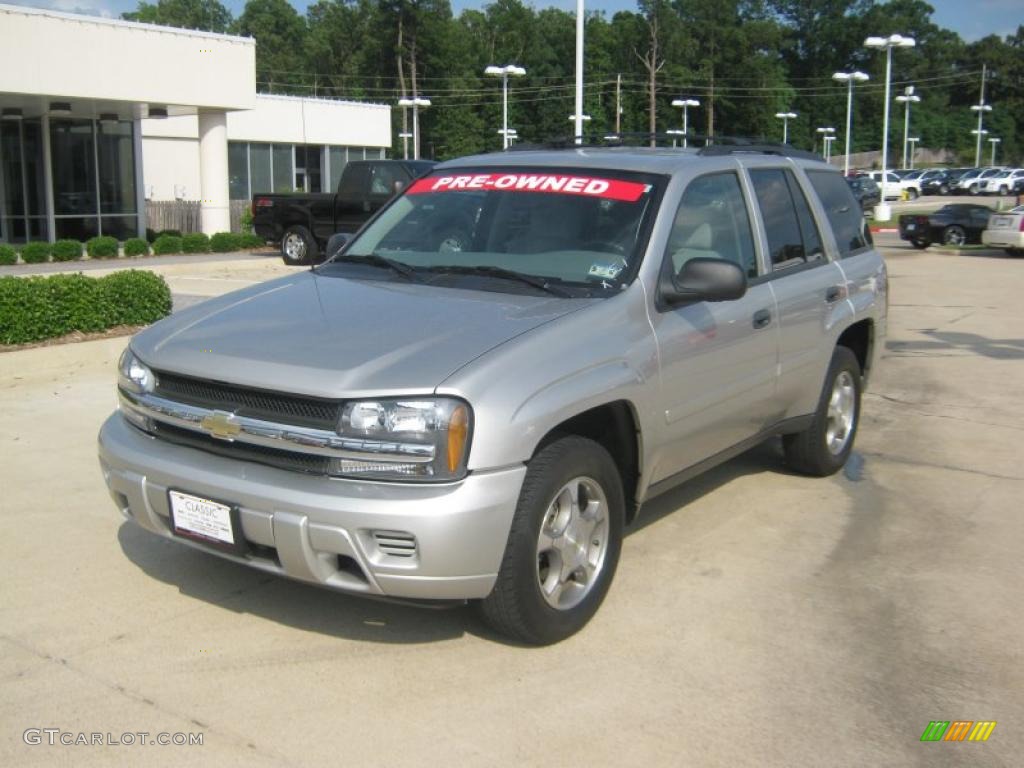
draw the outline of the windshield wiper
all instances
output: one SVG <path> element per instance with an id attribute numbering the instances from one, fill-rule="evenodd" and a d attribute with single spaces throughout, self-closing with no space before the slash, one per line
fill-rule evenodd
<path id="1" fill-rule="evenodd" d="M 551 283 L 548 279 L 537 277 L 496 266 L 482 265 L 469 266 L 465 265 L 441 265 L 425 268 L 424 271 L 442 274 L 453 274 L 476 275 L 491 277 L 516 281 L 553 295 L 565 298 L 571 298 L 573 294 Z"/>
<path id="2" fill-rule="evenodd" d="M 410 281 L 421 282 L 421 278 L 412 267 L 402 262 L 376 254 L 365 255 L 346 254 L 336 256 L 330 261 L 347 263 L 364 264 L 389 269 Z"/>

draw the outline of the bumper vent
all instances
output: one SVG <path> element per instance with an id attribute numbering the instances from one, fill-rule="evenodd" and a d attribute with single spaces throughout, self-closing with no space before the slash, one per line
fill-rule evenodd
<path id="1" fill-rule="evenodd" d="M 396 531 L 378 531 L 373 531 L 373 538 L 379 551 L 383 554 L 388 556 L 405 559 L 411 559 L 417 555 L 417 543 L 414 535 L 408 532 Z"/>

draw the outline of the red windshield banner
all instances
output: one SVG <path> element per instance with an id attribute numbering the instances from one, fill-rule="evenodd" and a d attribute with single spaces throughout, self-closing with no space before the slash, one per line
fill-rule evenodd
<path id="1" fill-rule="evenodd" d="M 574 195 L 630 202 L 636 202 L 647 190 L 648 186 L 643 183 L 619 180 L 581 176 L 508 173 L 441 176 L 432 176 L 419 179 L 408 187 L 407 194 L 419 194 L 436 192 L 482 190 L 515 191 Z"/>

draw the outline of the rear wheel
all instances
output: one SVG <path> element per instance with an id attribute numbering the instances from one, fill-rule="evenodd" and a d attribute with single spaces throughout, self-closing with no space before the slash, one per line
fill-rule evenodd
<path id="1" fill-rule="evenodd" d="M 541 645 L 560 641 L 582 628 L 597 611 L 613 579 L 621 548 L 625 506 L 622 484 L 616 465 L 607 451 L 593 440 L 570 435 L 548 444 L 531 459 L 519 498 L 506 549 L 494 589 L 479 605 L 484 619 L 494 630 L 526 643 Z"/>
<path id="2" fill-rule="evenodd" d="M 314 262 L 320 253 L 315 239 L 306 227 L 294 225 L 287 229 L 282 237 L 280 249 L 283 260 L 286 264 L 295 266 L 308 264 Z"/>
<path id="3" fill-rule="evenodd" d="M 956 225 L 952 225 L 945 228 L 943 232 L 943 243 L 947 245 L 958 246 L 962 246 L 966 241 L 966 233 L 963 227 Z"/>
<path id="4" fill-rule="evenodd" d="M 940 184 L 938 191 L 940 195 L 948 195 L 950 190 L 946 184 Z"/>
<path id="5" fill-rule="evenodd" d="M 911 241 L 914 248 L 921 249 L 925 249 L 930 245 L 929 241 L 921 239 L 916 239 Z"/>
<path id="6" fill-rule="evenodd" d="M 835 473 L 845 464 L 852 450 L 859 421 L 862 382 L 861 369 L 857 358 L 849 348 L 838 345 L 833 354 L 813 421 L 803 432 L 783 436 L 783 444 L 787 462 L 794 470 L 808 475 L 825 476 Z"/>

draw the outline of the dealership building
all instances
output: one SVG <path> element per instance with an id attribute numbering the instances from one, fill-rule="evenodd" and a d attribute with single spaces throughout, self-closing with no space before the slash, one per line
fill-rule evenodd
<path id="1" fill-rule="evenodd" d="M 248 199 L 253 192 L 304 190 L 312 193 L 334 189 L 345 164 L 351 159 L 383 156 L 392 144 L 390 107 L 376 104 L 256 94 L 255 43 L 252 39 L 0 4 L 0 242 L 70 238 L 85 240 L 100 233 L 123 239 L 145 232 L 147 201 L 199 201 L 202 230 L 209 234 L 230 229 L 230 201 Z"/>

